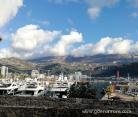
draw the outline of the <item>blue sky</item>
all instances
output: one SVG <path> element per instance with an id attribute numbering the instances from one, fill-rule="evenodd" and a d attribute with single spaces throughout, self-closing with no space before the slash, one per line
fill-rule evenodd
<path id="1" fill-rule="evenodd" d="M 62 3 L 48 2 L 48 0 L 38 0 L 40 1 L 25 0 L 24 3 L 24 7 L 21 8 L 18 13 L 16 17 L 11 21 L 10 22 L 6 29 L 6 30 L 12 28 L 14 32 L 15 31 L 22 26 L 26 25 L 27 24 L 35 24 L 40 25 L 42 29 L 58 30 L 67 31 L 65 30 L 74 28 L 83 33 L 86 40 L 86 41 L 91 42 L 91 41 L 96 42 L 102 37 L 107 36 L 119 37 L 126 36 L 124 37 L 129 36 L 135 40 L 137 39 L 137 35 L 138 25 L 137 20 L 138 22 L 138 17 L 131 16 L 133 12 L 137 12 L 138 10 L 137 8 L 133 7 L 128 3 L 124 2 L 117 3 L 113 6 L 110 8 L 103 8 L 101 13 L 99 17 L 93 20 L 91 20 L 87 13 L 88 5 L 84 2 L 64 2 Z M 44 22 L 46 21 L 48 22 L 44 24 L 41 22 Z M 49 25 L 45 25 L 48 23 Z M 57 0 L 52 0 L 55 1 Z"/>
<path id="2" fill-rule="evenodd" d="M 41 56 L 59 55 L 59 56 L 71 54 L 75 56 L 79 56 L 101 54 L 117 54 L 138 53 L 138 43 L 137 39 L 138 35 L 138 0 L 75 0 L 4 0 L 7 2 L 0 0 L 0 14 L 3 18 L 0 18 L 0 34 L 4 39 L 0 45 L 0 57 L 9 57 L 13 56 L 27 58 Z M 27 31 L 26 36 L 23 32 Z M 13 1 L 12 5 L 9 1 Z M 6 8 L 2 7 L 5 4 Z M 50 38 L 45 38 L 46 35 Z M 30 45 L 34 43 L 34 46 Z"/>

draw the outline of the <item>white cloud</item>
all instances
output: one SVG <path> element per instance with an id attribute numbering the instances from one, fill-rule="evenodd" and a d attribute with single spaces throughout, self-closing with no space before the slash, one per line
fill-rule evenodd
<path id="1" fill-rule="evenodd" d="M 131 49 L 132 49 L 131 52 L 134 53 L 138 54 L 138 40 L 133 46 Z"/>
<path id="2" fill-rule="evenodd" d="M 32 14 L 32 10 L 29 10 L 26 15 L 30 18 Z"/>
<path id="3" fill-rule="evenodd" d="M 138 16 L 138 12 L 133 12 L 131 15 L 132 17 L 137 18 Z"/>
<path id="4" fill-rule="evenodd" d="M 85 55 L 89 56 L 99 54 L 121 54 L 138 53 L 138 41 L 134 42 L 133 40 L 127 39 L 121 37 L 117 38 L 107 37 L 101 38 L 97 43 L 93 44 L 94 43 L 89 43 L 85 44 L 83 38 L 83 34 L 79 32 L 76 30 L 72 30 L 67 34 L 62 33 L 64 32 L 54 30 L 52 31 L 41 29 L 39 26 L 30 24 L 20 28 L 13 34 L 12 35 L 12 40 L 11 44 L 8 48 L 4 48 L 0 49 L 0 58 L 7 57 L 11 57 L 30 58 L 35 58 L 45 56 L 49 56 L 53 55 L 60 56 L 68 55 L 81 56 L 85 56 Z M 81 45 L 78 48 L 78 45 L 76 47 L 76 43 L 77 44 Z"/>
<path id="5" fill-rule="evenodd" d="M 88 12 L 89 15 L 91 19 L 93 19 L 97 18 L 100 14 L 103 8 L 106 7 L 111 7 L 116 4 L 119 0 L 85 0 L 88 5 L 89 5 Z"/>
<path id="6" fill-rule="evenodd" d="M 98 7 L 110 7 L 118 2 L 120 0 L 85 0 L 88 4 L 89 6 L 93 7 L 97 6 Z"/>
<path id="7" fill-rule="evenodd" d="M 13 57 L 22 57 L 20 56 L 15 52 L 11 49 L 13 48 L 2 48 L 4 49 L 0 49 L 0 58 Z"/>
<path id="8" fill-rule="evenodd" d="M 91 55 L 102 54 L 128 54 L 132 52 L 134 53 L 138 53 L 138 42 L 135 42 L 131 40 L 120 38 L 122 37 L 118 38 L 104 37 L 106 38 L 103 38 L 98 42 L 95 44 L 89 44 L 81 45 L 80 47 L 76 48 L 72 51 L 72 55 L 79 56 Z"/>
<path id="9" fill-rule="evenodd" d="M 88 56 L 92 55 L 93 45 L 94 44 L 89 43 L 91 44 L 86 44 L 82 45 L 77 48 L 75 48 L 71 51 L 71 55 L 81 57 L 79 56 L 84 56 L 87 55 L 85 56 L 89 55 Z"/>
<path id="10" fill-rule="evenodd" d="M 54 31 L 44 30 L 39 27 L 40 26 L 30 24 L 20 28 L 13 34 L 12 35 L 12 40 L 11 45 L 7 48 L 0 49 L 0 58 L 6 57 L 10 57 L 14 56 L 15 57 L 26 58 L 30 58 L 34 57 L 34 58 L 42 56 L 59 55 L 65 55 L 69 54 L 69 51 L 71 47 L 73 47 L 74 44 L 82 42 L 83 40 L 82 34 L 76 31 L 70 31 L 70 33 L 66 35 L 62 34 L 62 32 L 60 31 Z"/>
<path id="11" fill-rule="evenodd" d="M 65 55 L 70 54 L 68 52 L 71 46 L 77 43 L 79 43 L 83 41 L 83 37 L 82 34 L 76 31 L 71 31 L 69 35 L 62 35 L 60 40 L 58 41 L 56 45 L 55 44 L 52 50 L 52 52 L 56 55 L 62 56 Z"/>
<path id="12" fill-rule="evenodd" d="M 138 6 L 138 0 L 128 0 L 128 1 L 132 6 L 137 8 Z"/>
<path id="13" fill-rule="evenodd" d="M 72 2 L 78 2 L 80 0 L 47 0 L 50 2 L 59 3 Z"/>
<path id="14" fill-rule="evenodd" d="M 46 20 L 42 20 L 44 21 L 38 21 L 39 24 L 46 25 L 50 25 L 50 21 Z"/>
<path id="15" fill-rule="evenodd" d="M 14 18 L 12 17 L 15 17 L 20 7 L 23 6 L 23 0 L 0 0 L 0 27 L 1 27 L 5 25 L 7 23 L 12 19 Z"/>
<path id="16" fill-rule="evenodd" d="M 69 25 L 73 26 L 74 24 L 74 23 L 73 19 L 69 18 L 68 17 L 67 21 Z"/>
<path id="17" fill-rule="evenodd" d="M 101 11 L 106 7 L 110 8 L 111 7 L 115 5 L 119 0 L 48 0 L 49 2 L 58 3 L 66 3 L 70 2 L 73 3 L 71 2 L 77 3 L 81 2 L 85 4 L 88 4 L 88 8 L 89 7 L 87 11 L 87 12 L 91 19 L 95 19 L 100 16 Z"/>
<path id="18" fill-rule="evenodd" d="M 50 42 L 60 34 L 60 32 L 56 31 L 49 31 L 40 29 L 37 25 L 27 25 L 23 27 L 18 29 L 15 34 L 12 35 L 12 47 L 16 49 L 18 49 L 22 51 L 31 51 Z"/>
<path id="19" fill-rule="evenodd" d="M 89 8 L 88 11 L 88 13 L 91 19 L 95 19 L 95 18 L 99 17 L 101 10 L 101 9 L 97 7 L 92 7 L 94 8 Z"/>

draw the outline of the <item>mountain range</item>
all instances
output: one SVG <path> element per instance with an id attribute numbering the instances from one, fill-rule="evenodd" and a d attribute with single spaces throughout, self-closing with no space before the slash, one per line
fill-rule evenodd
<path id="1" fill-rule="evenodd" d="M 72 73 L 75 71 L 81 71 L 88 74 L 91 70 L 95 70 L 94 72 L 99 74 L 102 72 L 103 74 L 103 71 L 99 71 L 99 69 L 96 69 L 100 66 L 113 66 L 122 65 L 126 64 L 126 65 L 131 63 L 138 62 L 138 57 L 137 55 L 119 54 L 113 54 L 107 55 L 99 54 L 101 55 L 87 56 L 82 57 L 66 56 L 54 56 L 44 57 L 33 59 L 25 60 L 17 58 L 12 57 L 10 58 L 6 58 L 0 59 L 0 66 L 4 65 L 9 67 L 9 71 L 16 72 L 28 72 L 30 73 L 32 69 L 38 69 L 43 72 L 51 71 L 51 74 L 58 74 L 61 72 L 68 73 Z M 106 71 L 106 73 L 108 72 L 110 71 Z"/>
<path id="2" fill-rule="evenodd" d="M 103 54 L 98 54 L 100 55 L 88 56 L 79 57 L 69 56 L 56 56 L 44 57 L 35 59 L 29 60 L 30 62 L 37 63 L 41 64 L 49 62 L 60 62 L 75 63 L 73 62 L 80 63 L 93 63 L 106 64 L 119 63 L 121 64 L 133 62 L 137 62 L 138 60 L 138 55 L 121 54 L 111 54 L 107 55 Z"/>

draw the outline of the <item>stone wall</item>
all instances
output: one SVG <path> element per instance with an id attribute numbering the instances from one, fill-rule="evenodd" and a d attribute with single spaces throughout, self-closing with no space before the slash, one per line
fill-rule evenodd
<path id="1" fill-rule="evenodd" d="M 97 116 L 97 114 L 95 113 L 82 113 L 86 110 L 100 109 L 101 110 L 131 110 L 131 112 L 130 114 L 126 113 L 116 114 L 112 114 L 112 116 L 130 116 L 138 116 L 138 102 L 133 102 L 115 101 L 101 101 L 89 99 L 57 99 L 45 97 L 25 97 L 7 96 L 0 96 L 0 117 L 75 117 L 86 117 Z M 103 117 L 104 114 L 98 114 L 99 117 L 101 116 Z M 105 114 L 106 116 L 107 117 L 109 116 L 110 117 L 111 114 Z"/>

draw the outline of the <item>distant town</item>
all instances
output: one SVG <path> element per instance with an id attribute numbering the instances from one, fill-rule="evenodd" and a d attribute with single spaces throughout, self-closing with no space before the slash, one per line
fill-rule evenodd
<path id="1" fill-rule="evenodd" d="M 5 95 L 26 96 L 44 96 L 58 98 L 70 98 L 68 97 L 77 98 L 82 98 L 81 96 L 81 95 L 74 94 L 74 92 L 78 91 L 78 93 L 85 93 L 80 91 L 82 91 L 82 89 L 78 90 L 78 87 L 84 87 L 84 85 L 86 89 L 90 89 L 89 88 L 88 86 L 97 85 L 96 83 L 106 83 L 106 85 L 98 87 L 99 89 L 100 87 L 100 91 L 99 93 L 103 94 L 101 98 L 97 97 L 97 90 L 99 90 L 95 87 L 91 88 L 91 93 L 93 93 L 93 95 L 87 97 L 86 93 L 86 97 L 82 97 L 84 98 L 88 98 L 95 99 L 97 98 L 101 100 L 112 100 L 116 99 L 120 100 L 129 101 L 138 100 L 138 80 L 136 79 L 132 79 L 128 73 L 128 77 L 120 77 L 119 71 L 117 71 L 116 76 L 110 77 L 104 78 L 106 77 L 98 77 L 100 78 L 84 75 L 79 71 L 72 74 L 64 75 L 64 73 L 60 73 L 59 75 L 49 74 L 49 70 L 47 73 L 40 73 L 38 69 L 37 71 L 36 69 L 31 71 L 31 74 L 23 73 L 14 73 L 8 72 L 8 67 L 4 66 L 1 66 L 0 93 L 0 95 Z M 72 90 L 73 86 L 75 88 Z"/>
<path id="2" fill-rule="evenodd" d="M 64 75 L 62 72 L 59 76 L 55 75 L 49 75 L 49 71 L 48 74 L 44 73 L 44 74 L 39 73 L 39 70 L 32 70 L 31 74 L 27 74 L 21 73 L 22 74 L 13 73 L 9 73 L 8 71 L 8 67 L 4 66 L 2 66 L 1 69 L 1 82 L 0 89 L 1 95 L 14 94 L 18 93 L 17 95 L 24 93 L 24 97 L 26 92 L 27 95 L 33 96 L 32 95 L 36 96 L 43 95 L 47 95 L 46 93 L 50 91 L 51 92 L 59 94 L 59 93 L 63 93 L 63 94 L 67 91 L 66 90 L 70 88 L 70 86 L 76 82 L 86 82 L 91 79 L 86 75 L 82 75 L 82 73 L 80 72 L 76 72 L 73 74 L 67 75 L 69 76 L 64 76 Z M 67 97 L 64 95 L 63 96 L 63 97 Z M 7 87 L 5 86 L 9 86 L 9 88 Z M 15 84 L 17 86 L 14 86 Z M 55 96 L 59 97 L 56 95 L 55 95 Z M 11 83 L 11 87 L 10 85 Z M 14 85 L 12 85 L 13 83 Z M 12 89 L 9 89 L 10 88 Z"/>

